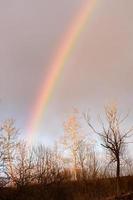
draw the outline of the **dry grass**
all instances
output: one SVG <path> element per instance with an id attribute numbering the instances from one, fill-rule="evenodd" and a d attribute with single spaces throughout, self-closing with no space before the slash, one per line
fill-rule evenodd
<path id="1" fill-rule="evenodd" d="M 18 189 L 12 188 L 1 188 L 0 196 L 0 200 L 108 200 L 112 200 L 117 198 L 112 198 L 112 196 L 115 196 L 115 181 L 112 177 L 112 179 L 102 179 L 92 180 L 85 182 L 74 182 L 70 181 L 65 183 L 60 183 L 47 186 L 41 185 L 34 185 L 23 188 Z M 121 190 L 124 194 L 133 191 L 133 177 L 123 177 L 121 180 Z M 119 199 L 125 200 L 123 199 L 128 200 L 133 199 L 133 197 L 132 197 L 124 195 Z"/>

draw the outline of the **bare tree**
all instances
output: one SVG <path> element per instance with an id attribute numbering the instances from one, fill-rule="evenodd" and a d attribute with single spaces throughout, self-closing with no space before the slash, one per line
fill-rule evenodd
<path id="1" fill-rule="evenodd" d="M 92 178 L 93 180 L 97 178 L 99 175 L 100 169 L 100 165 L 98 160 L 98 156 L 97 158 L 96 153 L 94 147 L 90 148 L 92 149 L 88 148 L 87 153 L 88 151 L 86 164 L 87 168 L 87 173 L 89 177 L 87 178 Z"/>
<path id="2" fill-rule="evenodd" d="M 46 146 L 41 145 L 35 148 L 34 149 L 34 164 L 35 168 L 34 169 L 35 177 L 38 183 L 45 185 L 52 184 L 50 183 L 60 182 L 62 178 L 63 167 L 60 160 L 61 160 L 60 157 L 57 152 L 56 149 L 52 150 L 49 148 L 44 147 Z"/>
<path id="3" fill-rule="evenodd" d="M 14 176 L 13 164 L 15 160 L 15 158 L 16 148 L 18 144 L 17 135 L 18 137 L 18 131 L 15 126 L 14 120 L 12 119 L 7 119 L 9 120 L 5 120 L 2 125 L 2 133 L 1 137 L 2 143 L 3 159 L 4 165 L 5 166 L 4 170 L 5 170 L 4 172 L 7 176 L 11 178 L 13 182 Z"/>
<path id="4" fill-rule="evenodd" d="M 39 146 L 35 148 L 34 148 L 33 152 L 34 150 L 34 157 L 35 173 L 35 177 L 38 183 L 44 184 L 46 180 L 46 173 L 48 176 L 49 164 L 49 159 L 50 161 L 49 154 L 49 150 L 42 145 Z"/>
<path id="5" fill-rule="evenodd" d="M 69 149 L 70 153 L 72 158 L 73 168 L 74 179 L 76 180 L 77 178 L 78 162 L 78 149 L 80 144 L 83 139 L 82 135 L 79 131 L 80 127 L 79 123 L 75 115 L 71 116 L 70 116 L 66 122 L 64 124 L 64 128 L 65 132 L 62 139 L 62 142 L 65 148 L 65 149 Z"/>
<path id="6" fill-rule="evenodd" d="M 33 169 L 34 168 L 33 161 L 33 154 L 32 150 L 31 150 L 28 148 L 26 143 L 25 142 L 21 142 L 17 147 L 16 151 L 16 155 L 15 158 L 16 158 L 15 162 L 13 166 L 14 174 L 14 181 L 15 185 L 19 188 L 21 188 L 25 186 L 26 186 L 32 182 L 34 178 Z"/>
<path id="7" fill-rule="evenodd" d="M 78 161 L 78 165 L 81 171 L 81 178 L 84 180 L 86 180 L 87 176 L 86 178 L 86 167 L 87 155 L 88 157 L 87 152 L 88 154 L 87 148 L 88 150 L 86 142 L 82 141 L 82 143 L 80 143 L 79 147 L 77 149 L 77 155 Z"/>
<path id="8" fill-rule="evenodd" d="M 80 143 L 78 150 L 77 149 L 78 159 L 79 169 L 81 170 L 81 174 L 82 180 L 87 181 L 85 180 L 92 179 L 96 179 L 98 177 L 100 169 L 99 163 L 97 158 L 94 146 L 90 145 L 87 141 L 82 141 L 82 143 Z"/>
<path id="9" fill-rule="evenodd" d="M 101 123 L 102 131 L 97 131 L 95 127 L 92 124 L 90 120 L 90 118 L 88 114 L 85 116 L 87 120 L 89 126 L 92 130 L 94 132 L 99 135 L 102 141 L 102 143 L 101 145 L 106 149 L 110 156 L 110 163 L 114 162 L 115 164 L 116 162 L 116 171 L 117 189 L 117 195 L 119 194 L 120 190 L 120 183 L 121 165 L 121 161 L 122 157 L 124 154 L 127 142 L 127 138 L 129 138 L 132 134 L 133 128 L 130 128 L 126 130 L 122 127 L 122 123 L 127 119 L 128 115 L 122 118 L 119 114 L 118 111 L 117 107 L 114 105 L 110 105 L 105 107 L 106 121 L 106 126 L 101 119 Z"/>

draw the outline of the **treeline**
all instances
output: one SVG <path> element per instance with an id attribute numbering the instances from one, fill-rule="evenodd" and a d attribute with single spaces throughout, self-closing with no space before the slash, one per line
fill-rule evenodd
<path id="1" fill-rule="evenodd" d="M 124 190 L 128 191 L 129 187 L 129 181 L 125 186 L 122 176 L 133 176 L 132 160 L 128 158 L 126 149 L 128 145 L 129 139 L 132 135 L 133 128 L 125 129 L 125 125 L 123 125 L 128 116 L 121 117 L 116 106 L 105 106 L 105 120 L 99 120 L 101 126 L 99 131 L 96 121 L 96 126 L 92 124 L 89 114 L 84 114 L 84 118 L 88 125 L 88 129 L 89 135 L 93 134 L 99 140 L 102 148 L 106 150 L 106 160 L 103 156 L 100 160 L 96 145 L 91 144 L 87 136 L 80 132 L 80 124 L 75 115 L 68 118 L 64 124 L 64 134 L 59 142 L 56 143 L 53 148 L 42 145 L 30 148 L 26 142 L 20 140 L 19 132 L 15 126 L 14 120 L 10 119 L 3 122 L 1 126 L 0 137 L 0 168 L 1 176 L 0 181 L 1 187 L 7 186 L 10 187 L 15 187 L 19 189 L 36 185 L 40 185 L 46 188 L 61 185 L 67 190 L 66 185 L 69 186 L 78 188 L 80 184 L 86 192 L 88 187 L 96 192 L 97 188 L 101 186 L 111 193 L 111 187 L 112 189 L 112 193 L 116 192 L 118 196 Z M 105 188 L 108 184 L 109 188 Z"/>
<path id="2" fill-rule="evenodd" d="M 55 183 L 79 180 L 83 180 L 92 179 L 102 176 L 102 173 L 99 166 L 95 151 L 88 147 L 87 142 L 83 141 L 77 141 L 76 143 L 76 138 L 72 141 L 75 146 L 71 146 L 71 143 L 69 149 L 70 151 L 68 156 L 64 156 L 64 153 L 67 147 L 64 147 L 63 152 L 58 147 L 58 145 L 56 145 L 52 148 L 41 145 L 34 147 L 29 147 L 27 143 L 18 139 L 19 133 L 17 129 L 15 128 L 14 121 L 11 119 L 5 121 L 2 126 L 0 139 L 1 141 L 1 153 L 0 160 L 1 174 L 1 178 L 3 175 L 3 187 L 6 182 L 4 177 L 7 177 L 8 185 L 12 186 L 16 186 L 17 188 L 25 186 L 36 183 L 40 184 L 47 185 Z M 75 138 L 79 136 L 77 131 Z M 1 187 L 2 185 L 2 178 L 1 180 Z M 74 122 L 72 122 L 75 127 Z"/>

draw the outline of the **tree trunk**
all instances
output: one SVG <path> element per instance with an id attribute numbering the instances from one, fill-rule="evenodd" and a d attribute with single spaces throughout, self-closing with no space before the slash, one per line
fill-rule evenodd
<path id="1" fill-rule="evenodd" d="M 116 177 L 116 186 L 117 188 L 116 187 L 117 191 L 117 196 L 119 196 L 120 192 L 120 159 L 118 155 L 117 160 L 117 164 Z"/>

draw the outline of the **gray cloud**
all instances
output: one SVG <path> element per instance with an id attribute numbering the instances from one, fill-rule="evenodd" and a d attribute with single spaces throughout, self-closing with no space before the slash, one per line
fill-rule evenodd
<path id="1" fill-rule="evenodd" d="M 109 101 L 116 100 L 119 104 L 125 108 L 132 108 L 132 101 L 133 97 L 132 93 L 133 85 L 132 79 L 133 69 L 133 58 L 132 54 L 133 50 L 133 41 L 132 37 L 133 33 L 133 0 L 116 0 L 110 1 L 102 0 L 93 13 L 92 18 L 88 23 L 68 61 L 65 65 L 63 72 L 58 85 L 53 93 L 53 97 L 45 114 L 40 131 L 46 134 L 46 137 L 54 137 L 62 132 L 61 125 L 66 115 L 71 111 L 73 107 L 78 107 L 81 111 L 89 107 L 95 110 L 97 110 Z M 43 0 L 35 1 L 37 0 L 15 0 L 11 1 L 7 0 L 0 0 L 0 77 L 0 97 L 1 119 L 8 116 L 12 116 L 17 119 L 19 126 L 25 129 L 26 122 L 31 113 L 31 109 L 39 89 L 41 83 L 45 78 L 49 69 L 49 64 L 59 43 L 60 39 L 67 29 L 70 23 L 72 18 L 77 12 L 82 1 L 78 0 L 59 0 L 55 1 Z"/>

